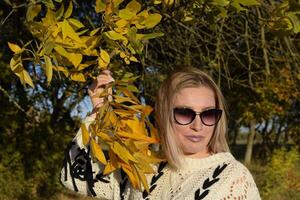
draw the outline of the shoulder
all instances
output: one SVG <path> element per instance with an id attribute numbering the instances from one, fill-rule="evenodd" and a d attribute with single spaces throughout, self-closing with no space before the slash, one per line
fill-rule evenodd
<path id="1" fill-rule="evenodd" d="M 243 198 L 247 199 L 260 199 L 260 197 L 259 192 L 253 177 L 251 173 L 247 167 L 239 161 L 235 159 L 231 159 L 228 165 L 227 169 L 227 173 L 224 173 L 228 182 L 227 183 L 229 187 L 229 191 L 226 193 L 230 195 L 228 196 L 239 198 L 245 197 Z"/>

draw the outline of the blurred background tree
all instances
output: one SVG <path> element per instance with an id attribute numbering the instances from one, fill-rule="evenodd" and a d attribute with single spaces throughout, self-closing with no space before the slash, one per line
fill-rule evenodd
<path id="1" fill-rule="evenodd" d="M 200 1 L 158 1 L 150 8 L 163 16 L 162 20 L 155 29 L 165 35 L 149 41 L 145 45 L 145 49 L 138 63 L 133 62 L 123 69 L 141 77 L 135 84 L 141 92 L 137 95 L 150 105 L 154 105 L 156 92 L 162 80 L 171 72 L 186 66 L 197 67 L 209 73 L 221 87 L 229 107 L 229 139 L 234 155 L 250 167 L 256 178 L 263 199 L 296 199 L 300 194 L 299 184 L 281 180 L 290 180 L 292 176 L 299 180 L 300 106 L 300 79 L 299 54 L 300 6 L 298 0 L 281 1 L 272 1 L 239 0 L 233 1 Z M 79 127 L 79 117 L 70 115 L 86 95 L 87 83 L 75 82 L 68 79 L 60 79 L 54 75 L 50 87 L 46 78 L 34 79 L 35 89 L 23 87 L 16 76 L 11 71 L 9 64 L 13 53 L 9 50 L 7 42 L 22 44 L 35 39 L 28 29 L 26 18 L 27 8 L 36 1 L 0 1 L 0 58 L 1 77 L 0 82 L 1 119 L 0 124 L 0 199 L 41 199 L 58 198 L 57 194 L 62 191 L 59 182 L 59 175 L 65 147 Z M 101 22 L 99 15 L 94 10 L 94 3 L 83 1 L 73 1 L 75 6 L 73 16 L 86 25 L 97 27 Z M 42 1 L 45 7 L 51 3 L 59 9 L 60 1 Z M 23 66 L 32 74 L 33 64 L 25 60 Z M 153 2 L 139 1 L 145 6 Z M 271 183 L 279 183 L 275 188 Z"/>

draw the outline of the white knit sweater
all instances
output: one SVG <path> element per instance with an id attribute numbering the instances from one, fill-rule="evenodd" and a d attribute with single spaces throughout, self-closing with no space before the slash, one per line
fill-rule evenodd
<path id="1" fill-rule="evenodd" d="M 184 158 L 184 167 L 179 170 L 174 170 L 166 163 L 161 163 L 156 168 L 156 174 L 147 175 L 150 190 L 149 195 L 146 191 L 141 192 L 132 188 L 128 179 L 124 173 L 117 171 L 106 176 L 102 175 L 103 166 L 97 163 L 92 162 L 88 149 L 84 148 L 82 142 L 81 131 L 79 131 L 67 150 L 64 162 L 64 166 L 61 173 L 61 182 L 68 188 L 85 195 L 91 195 L 101 199 L 139 199 L 156 200 L 160 199 L 165 200 L 181 200 L 185 199 L 190 200 L 198 200 L 202 199 L 207 200 L 246 199 L 251 200 L 259 200 L 260 196 L 253 178 L 246 167 L 236 160 L 229 152 L 223 153 L 218 153 L 205 158 L 198 159 L 188 158 Z"/>

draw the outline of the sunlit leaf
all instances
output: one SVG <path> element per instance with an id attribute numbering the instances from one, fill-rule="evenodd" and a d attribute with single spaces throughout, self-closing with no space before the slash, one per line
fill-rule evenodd
<path id="1" fill-rule="evenodd" d="M 34 85 L 32 80 L 29 74 L 26 70 L 23 70 L 23 73 L 24 81 L 28 84 L 33 88 L 34 88 Z"/>
<path id="2" fill-rule="evenodd" d="M 103 171 L 103 174 L 106 175 L 114 171 L 119 168 L 117 157 L 115 155 L 112 151 L 113 150 L 109 150 L 109 160 Z"/>
<path id="3" fill-rule="evenodd" d="M 87 81 L 86 80 L 83 74 L 81 73 L 72 73 L 71 75 L 71 79 L 75 81 L 83 82 Z"/>
<path id="4" fill-rule="evenodd" d="M 99 64 L 101 68 L 105 69 L 108 65 L 110 62 L 110 57 L 109 55 L 105 50 L 101 49 L 100 51 L 100 55 Z"/>
<path id="5" fill-rule="evenodd" d="M 69 54 L 62 46 L 58 45 L 57 44 L 54 48 L 56 52 L 57 52 L 61 55 L 67 58 L 68 58 Z"/>
<path id="6" fill-rule="evenodd" d="M 155 14 L 150 14 L 148 18 L 147 17 L 144 23 L 147 28 L 152 28 L 158 24 L 161 20 L 162 16 L 160 14 L 154 13 Z"/>
<path id="7" fill-rule="evenodd" d="M 104 11 L 106 7 L 106 2 L 105 4 L 104 0 L 96 0 L 96 3 L 95 10 L 97 13 L 102 12 Z"/>
<path id="8" fill-rule="evenodd" d="M 105 165 L 106 163 L 107 165 L 107 162 L 104 154 L 101 148 L 96 142 L 94 139 L 91 139 L 91 149 L 93 154 L 101 163 Z"/>
<path id="9" fill-rule="evenodd" d="M 122 19 L 126 20 L 130 20 L 137 15 L 133 12 L 127 9 L 123 9 L 119 11 L 119 17 Z"/>
<path id="10" fill-rule="evenodd" d="M 90 137 L 90 135 L 87 129 L 85 124 L 83 123 L 82 122 L 81 126 L 82 140 L 84 146 L 85 144 L 85 146 L 89 143 Z"/>
<path id="11" fill-rule="evenodd" d="M 119 143 L 120 142 L 114 141 L 112 146 L 111 147 L 111 148 L 116 155 L 118 155 L 119 159 L 120 157 L 124 162 L 129 163 L 129 161 L 136 162 L 138 161 L 132 156 L 132 154 L 126 149 L 127 148 Z"/>
<path id="12" fill-rule="evenodd" d="M 69 18 L 71 15 L 73 11 L 73 4 L 71 0 L 69 4 L 69 5 L 64 15 L 65 18 Z"/>
<path id="13" fill-rule="evenodd" d="M 17 54 L 22 52 L 22 49 L 16 44 L 8 42 L 8 45 L 11 50 L 15 53 Z"/>
<path id="14" fill-rule="evenodd" d="M 52 79 L 53 71 L 51 59 L 49 56 L 45 55 L 44 54 L 45 66 L 46 66 L 45 69 L 47 80 L 48 84 L 50 83 Z"/>
<path id="15" fill-rule="evenodd" d="M 126 9 L 127 10 L 128 10 L 134 13 L 135 14 L 137 14 L 141 9 L 141 4 L 138 2 L 134 0 L 133 0 L 127 4 Z"/>
<path id="16" fill-rule="evenodd" d="M 79 36 L 78 35 L 71 26 L 67 20 L 65 20 L 61 23 L 63 38 L 65 41 L 66 37 L 68 37 L 72 39 L 77 41 L 78 42 L 82 42 Z"/>
<path id="17" fill-rule="evenodd" d="M 69 54 L 68 58 L 72 63 L 76 69 L 78 67 L 82 60 L 82 56 L 83 58 L 82 54 L 76 53 L 69 53 L 68 56 Z"/>
<path id="18" fill-rule="evenodd" d="M 81 22 L 76 19 L 72 18 L 69 18 L 68 21 L 77 28 L 79 28 L 77 29 L 85 27 Z"/>

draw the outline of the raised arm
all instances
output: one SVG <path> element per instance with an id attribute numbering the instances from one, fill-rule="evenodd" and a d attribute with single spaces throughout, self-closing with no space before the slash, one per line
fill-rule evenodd
<path id="1" fill-rule="evenodd" d="M 83 145 L 82 138 L 82 133 L 80 128 L 75 137 L 72 141 L 68 146 L 65 152 L 65 156 L 63 166 L 61 173 L 61 181 L 64 186 L 72 190 L 85 195 L 95 196 L 104 199 L 120 199 L 120 189 L 119 185 L 122 180 L 121 174 L 118 171 L 105 176 L 104 176 L 102 172 L 104 168 L 102 164 L 98 162 L 94 162 L 90 154 L 90 148 Z M 94 119 L 96 115 L 96 111 L 103 105 L 104 98 L 99 97 L 104 90 L 105 85 L 115 80 L 110 76 L 110 71 L 106 70 L 101 73 L 89 88 L 88 91 L 90 97 L 93 105 L 93 111 L 91 115 L 87 117 L 84 121 L 87 128 Z M 108 92 L 110 95 L 111 91 Z"/>

